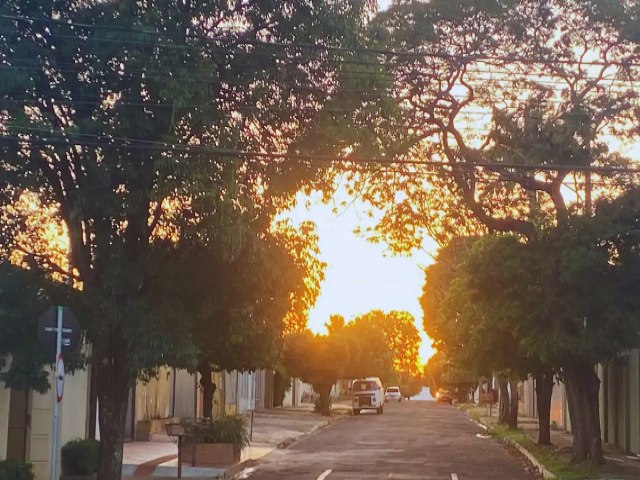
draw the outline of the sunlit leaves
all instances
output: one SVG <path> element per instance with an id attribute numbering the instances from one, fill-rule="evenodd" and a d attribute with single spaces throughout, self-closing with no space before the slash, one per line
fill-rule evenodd
<path id="1" fill-rule="evenodd" d="M 573 186 L 566 173 L 503 168 L 499 165 L 542 165 L 587 166 L 620 164 L 621 154 L 612 150 L 612 145 L 636 141 L 638 57 L 633 38 L 626 31 L 635 8 L 629 5 L 612 7 L 601 1 L 524 1 L 398 3 L 379 15 L 374 25 L 390 47 L 405 46 L 412 54 L 389 56 L 386 61 L 392 62 L 396 97 L 404 118 L 396 127 L 412 135 L 413 147 L 405 146 L 397 164 L 354 179 L 364 199 L 385 212 L 371 238 L 376 241 L 386 241 L 393 251 L 404 252 L 421 247 L 427 234 L 444 246 L 456 235 L 475 235 L 489 231 L 515 232 L 531 239 L 567 218 L 567 210 L 572 214 L 585 211 L 584 176 Z M 496 168 L 448 168 L 401 164 L 402 160 L 438 161 L 448 164 L 496 164 Z M 595 174 L 593 198 L 601 195 L 617 181 Z M 426 21 L 422 37 L 416 30 L 417 21 Z"/>

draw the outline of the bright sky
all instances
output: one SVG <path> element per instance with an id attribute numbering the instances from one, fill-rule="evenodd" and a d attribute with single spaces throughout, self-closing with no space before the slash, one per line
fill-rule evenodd
<path id="1" fill-rule="evenodd" d="M 327 265 L 319 299 L 310 314 L 309 326 L 313 332 L 326 332 L 324 325 L 332 314 L 341 314 L 348 320 L 374 309 L 388 310 L 405 310 L 413 315 L 423 340 L 420 350 L 421 365 L 432 355 L 431 343 L 422 329 L 422 312 L 419 301 L 424 281 L 424 267 L 433 261 L 426 252 L 421 251 L 410 257 L 394 257 L 388 253 L 384 244 L 372 244 L 364 238 L 353 233 L 354 228 L 370 226 L 372 221 L 366 213 L 368 208 L 361 202 L 355 202 L 347 207 L 337 207 L 338 213 L 333 212 L 334 204 L 322 204 L 319 194 L 311 197 L 300 196 L 298 206 L 285 215 L 295 224 L 309 220 L 317 224 L 321 258 Z M 436 246 L 433 242 L 424 247 L 432 253 L 436 253 Z M 307 209 L 306 200 L 312 204 Z M 342 196 L 339 192 L 336 197 Z"/>

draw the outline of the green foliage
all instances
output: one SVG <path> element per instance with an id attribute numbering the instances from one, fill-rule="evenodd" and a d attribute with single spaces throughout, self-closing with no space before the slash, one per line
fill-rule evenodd
<path id="1" fill-rule="evenodd" d="M 452 244 L 441 252 L 436 263 L 426 270 L 427 281 L 422 302 L 425 313 L 425 330 L 435 341 L 436 348 L 461 367 L 476 368 L 477 374 L 506 371 L 518 376 L 535 372 L 547 364 L 558 369 L 575 363 L 590 365 L 611 360 L 640 344 L 639 300 L 630 285 L 636 285 L 640 277 L 640 238 L 637 234 L 640 216 L 640 194 L 637 188 L 614 200 L 599 200 L 594 218 L 575 218 L 565 227 L 556 227 L 536 243 L 527 244 L 509 236 L 491 236 Z"/>
<path id="2" fill-rule="evenodd" d="M 343 365 L 340 378 L 345 379 L 352 379 L 378 376 L 384 384 L 388 382 L 394 377 L 393 360 L 393 352 L 389 346 L 388 340 L 384 333 L 378 326 L 358 318 L 346 324 L 344 328 L 328 335 L 341 339 L 345 345 L 342 361 Z"/>
<path id="3" fill-rule="evenodd" d="M 478 377 L 472 368 L 466 368 L 459 365 L 455 358 L 448 358 L 446 354 L 442 351 L 438 351 L 430 358 L 424 368 L 424 372 L 425 380 L 434 396 L 438 389 L 445 388 L 458 395 L 460 401 L 466 401 L 469 397 L 470 393 L 477 387 L 478 381 Z"/>
<path id="4" fill-rule="evenodd" d="M 424 248 L 429 237 L 444 246 L 454 238 L 496 232 L 514 233 L 535 242 L 540 232 L 566 221 L 571 213 L 585 213 L 584 194 L 568 194 L 569 190 L 558 185 L 574 180 L 582 191 L 585 175 L 579 172 L 502 169 L 505 164 L 556 166 L 626 165 L 631 161 L 613 149 L 612 137 L 624 142 L 637 140 L 638 130 L 633 128 L 639 111 L 636 90 L 637 72 L 626 66 L 638 60 L 637 6 L 627 2 L 611 2 L 606 0 L 549 2 L 536 0 L 488 1 L 478 2 L 455 1 L 399 2 L 377 16 L 372 25 L 382 45 L 435 54 L 426 61 L 417 61 L 414 56 L 398 57 L 394 66 L 400 101 L 407 105 L 395 127 L 413 133 L 399 150 L 401 158 L 428 160 L 451 164 L 496 164 L 495 168 L 473 169 L 473 173 L 413 165 L 387 172 L 353 176 L 354 190 L 363 192 L 363 198 L 384 212 L 369 238 L 387 243 L 395 253 Z M 607 195 L 617 195 L 625 189 L 625 177 L 596 176 Z M 605 71 L 616 76 L 615 89 Z M 487 60 L 495 67 L 491 75 L 486 70 Z"/>
<path id="5" fill-rule="evenodd" d="M 404 372 L 411 375 L 417 375 L 418 371 L 418 361 L 420 341 L 419 333 L 415 325 L 414 317 L 409 313 L 405 311 L 396 311 L 384 312 L 380 310 L 374 310 L 356 318 L 351 322 L 355 326 L 361 324 L 367 325 L 381 332 L 393 356 L 393 369 L 398 372 Z"/>
<path id="6" fill-rule="evenodd" d="M 416 376 L 405 373 L 401 375 L 400 386 L 400 390 L 403 397 L 407 397 L 409 398 L 419 394 L 423 388 L 426 384 L 425 377 L 420 375 Z"/>
<path id="7" fill-rule="evenodd" d="M 242 246 L 232 258 L 225 258 L 223 251 L 224 247 L 216 244 L 204 245 L 197 243 L 179 249 L 177 258 L 169 263 L 176 269 L 168 277 L 170 284 L 166 287 L 173 290 L 172 298 L 182 300 L 189 319 L 191 335 L 198 349 L 198 361 L 216 370 L 252 370 L 260 368 L 272 368 L 277 362 L 282 344 L 282 337 L 287 328 L 287 317 L 292 311 L 306 322 L 306 312 L 311 306 L 300 298 L 307 294 L 306 302 L 314 302 L 319 290 L 316 273 L 321 277 L 324 265 L 320 263 L 318 272 L 309 271 L 306 263 L 298 261 L 289 243 L 276 233 L 265 235 L 256 230 L 256 225 L 246 232 Z M 317 238 L 309 234 L 305 248 L 317 248 Z M 196 289 L 192 283 L 176 284 L 169 279 L 187 277 L 196 285 Z M 287 239 L 294 235 L 289 231 Z"/>
<path id="8" fill-rule="evenodd" d="M 34 390 L 41 393 L 47 392 L 50 386 L 44 367 L 54 363 L 54 355 L 46 351 L 38 341 L 37 319 L 51 306 L 60 304 L 69 305 L 70 299 L 68 288 L 57 282 L 44 278 L 34 271 L 25 269 L 0 261 L 0 344 L 0 367 L 4 358 L 10 358 L 8 366 L 0 375 L 0 379 L 6 388 L 13 388 L 21 390 Z M 65 355 L 66 370 L 73 371 L 83 366 L 83 360 L 79 352 L 70 352 Z"/>
<path id="9" fill-rule="evenodd" d="M 7 460 L 0 460 L 0 479 L 5 480 L 34 480 L 33 464 L 11 459 Z"/>
<path id="10" fill-rule="evenodd" d="M 62 470 L 64 475 L 90 475 L 98 472 L 99 458 L 99 441 L 92 439 L 77 439 L 69 442 L 64 445 L 61 450 L 61 456 Z"/>
<path id="11" fill-rule="evenodd" d="M 308 331 L 287 335 L 283 352 L 282 361 L 290 375 L 311 384 L 319 394 L 328 389 L 342 377 L 346 362 L 347 344 L 341 336 L 333 335 L 325 336 L 315 335 Z"/>
<path id="12" fill-rule="evenodd" d="M 208 427 L 202 427 L 198 432 L 198 441 L 205 443 L 229 443 L 234 445 L 234 451 L 239 452 L 249 444 L 249 437 L 247 430 L 246 419 L 241 415 L 231 415 L 229 416 L 222 416 L 218 418 Z"/>
<path id="13" fill-rule="evenodd" d="M 27 211 L 12 213 L 19 196 L 29 190 L 66 230 L 77 284 L 82 284 L 80 310 L 88 320 L 87 335 L 101 361 L 96 364 L 101 430 L 114 438 L 122 438 L 127 386 L 138 374 L 167 364 L 195 369 L 199 354 L 188 315 L 191 305 L 175 295 L 175 283 L 214 299 L 216 291 L 200 290 L 188 271 L 180 277 L 173 276 L 185 250 L 204 246 L 229 262 L 253 249 L 244 245 L 265 234 L 276 210 L 291 203 L 297 190 L 322 176 L 323 164 L 227 155 L 227 150 L 336 154 L 359 138 L 370 140 L 367 114 L 353 115 L 367 98 L 374 101 L 381 93 L 353 95 L 339 62 L 326 62 L 326 51 L 305 48 L 301 57 L 271 45 L 246 40 L 264 38 L 269 42 L 359 46 L 363 42 L 370 3 L 345 1 L 292 5 L 284 1 L 238 3 L 236 8 L 210 1 L 100 2 L 18 0 L 2 3 L 1 12 L 14 18 L 1 18 L 0 54 L 8 66 L 0 75 L 3 126 L 0 153 L 0 214 L 13 220 L 0 222 L 0 251 L 7 255 L 26 250 L 43 271 L 67 274 L 50 248 L 42 248 L 26 227 Z M 244 305 L 251 313 L 233 311 L 228 320 L 242 325 L 225 330 L 229 344 L 244 346 L 243 335 L 259 336 L 272 325 L 261 326 L 263 305 Z M 105 463 L 101 478 L 119 478 L 119 463 Z M 336 115 L 323 110 L 338 105 L 345 113 Z M 327 96 L 326 79 L 335 79 L 335 86 Z M 264 303 L 271 292 L 261 291 L 259 300 Z M 269 271 L 265 283 L 275 278 Z M 241 364 L 255 363 L 241 357 Z"/>
<path id="14" fill-rule="evenodd" d="M 384 384 L 406 382 L 404 387 L 412 392 L 420 390 L 417 369 L 418 350 L 420 339 L 412 316 L 406 312 L 394 311 L 387 313 L 380 311 L 373 311 L 347 322 L 340 315 L 332 315 L 327 325 L 328 335 L 320 336 L 305 332 L 287 337 L 283 357 L 283 363 L 292 377 L 297 377 L 312 384 L 317 393 L 321 394 L 329 389 L 338 379 L 351 379 L 375 376 L 380 378 Z M 321 397 L 320 402 L 327 400 Z"/>

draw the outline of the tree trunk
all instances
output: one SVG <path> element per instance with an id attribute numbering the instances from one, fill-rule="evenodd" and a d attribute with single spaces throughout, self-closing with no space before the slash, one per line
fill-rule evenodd
<path id="1" fill-rule="evenodd" d="M 330 405 L 331 407 L 330 394 L 332 385 L 327 386 L 325 385 L 317 385 L 319 386 L 314 386 L 314 390 L 319 394 L 319 408 L 321 415 L 326 416 L 330 416 Z"/>
<path id="2" fill-rule="evenodd" d="M 497 381 L 499 389 L 499 400 L 498 423 L 504 424 L 508 422 L 509 415 L 510 411 L 510 404 L 508 387 L 507 378 L 501 374 L 497 376 Z"/>
<path id="3" fill-rule="evenodd" d="M 93 351 L 91 355 L 91 359 L 89 383 L 88 430 L 87 435 L 89 439 L 96 439 L 97 409 L 97 371 L 98 367 L 97 362 L 97 357 Z"/>
<path id="4" fill-rule="evenodd" d="M 97 359 L 96 364 L 100 438 L 98 480 L 121 480 L 123 454 L 124 434 L 128 404 L 129 390 L 132 378 L 127 362 L 126 349 L 126 341 L 123 336 L 113 333 L 104 341 L 106 345 L 96 346 Z"/>
<path id="5" fill-rule="evenodd" d="M 563 369 L 570 418 L 573 437 L 572 463 L 588 461 L 598 464 L 604 462 L 600 427 L 599 408 L 599 395 L 600 381 L 595 372 L 593 364 L 574 364 Z"/>
<path id="6" fill-rule="evenodd" d="M 209 364 L 205 362 L 201 362 L 198 366 L 198 371 L 201 376 L 200 382 L 203 392 L 203 418 L 212 418 L 214 395 L 216 387 L 212 380 L 212 370 Z"/>
<path id="7" fill-rule="evenodd" d="M 519 396 L 518 393 L 518 382 L 511 381 L 509 382 L 510 394 L 510 407 L 508 419 L 508 427 L 512 430 L 516 430 L 518 425 Z"/>
<path id="8" fill-rule="evenodd" d="M 539 429 L 538 444 L 543 445 L 551 445 L 550 422 L 550 416 L 551 404 L 554 381 L 553 371 L 549 370 L 535 375 L 535 387 L 538 416 Z"/>

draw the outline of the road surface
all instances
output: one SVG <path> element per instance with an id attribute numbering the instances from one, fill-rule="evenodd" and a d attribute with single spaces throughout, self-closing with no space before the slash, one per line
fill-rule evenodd
<path id="1" fill-rule="evenodd" d="M 412 480 L 534 480 L 536 476 L 525 471 L 521 461 L 511 456 L 502 445 L 482 434 L 481 430 L 469 420 L 466 414 L 448 405 L 439 405 L 434 402 L 406 401 L 399 404 L 385 404 L 384 414 L 367 413 L 345 419 L 311 436 L 288 449 L 276 451 L 262 458 L 254 468 L 245 472 L 243 477 L 252 480 L 361 480 L 377 479 Z"/>

